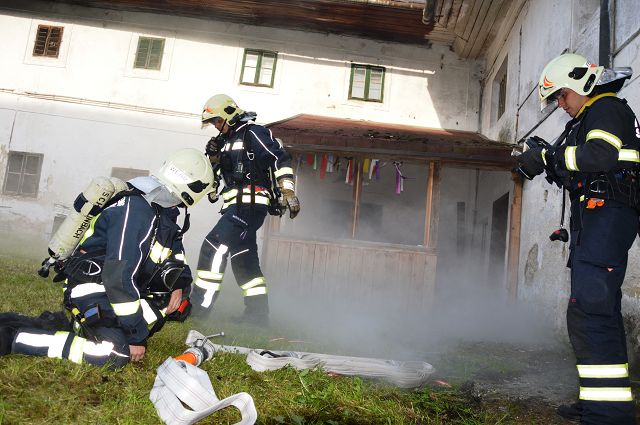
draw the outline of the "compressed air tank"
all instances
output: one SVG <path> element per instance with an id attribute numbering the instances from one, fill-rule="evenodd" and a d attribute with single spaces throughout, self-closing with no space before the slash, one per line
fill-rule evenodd
<path id="1" fill-rule="evenodd" d="M 53 236 L 48 246 L 51 257 L 57 260 L 62 260 L 68 257 L 75 249 L 89 227 L 92 219 L 100 213 L 106 204 L 113 196 L 116 193 L 127 189 L 126 184 L 117 178 L 95 177 L 83 192 L 79 194 L 74 202 L 72 211 L 65 219 Z"/>

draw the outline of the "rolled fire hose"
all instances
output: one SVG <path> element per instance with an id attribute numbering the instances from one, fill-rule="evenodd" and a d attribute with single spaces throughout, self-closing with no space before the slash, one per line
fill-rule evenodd
<path id="1" fill-rule="evenodd" d="M 380 379 L 402 388 L 418 388 L 426 383 L 435 370 L 429 363 L 418 361 L 399 361 L 370 358 L 342 356 L 302 352 L 270 351 L 233 346 L 214 344 L 207 340 L 207 344 L 216 352 L 226 352 L 247 354 L 246 362 L 254 370 L 260 372 L 278 369 L 289 365 L 299 370 L 316 368 L 320 368 L 326 372 L 349 376 L 358 376 L 366 378 Z M 198 332 L 191 329 L 185 342 L 189 345 L 205 337 Z"/>
<path id="2" fill-rule="evenodd" d="M 232 406 L 236 407 L 240 412 L 242 419 L 234 425 L 253 425 L 257 419 L 257 412 L 252 397 L 244 392 L 233 395 L 222 400 L 218 399 L 207 374 L 202 369 L 183 361 L 178 361 L 172 358 L 167 358 L 163 364 L 157 369 L 157 376 L 150 394 L 150 399 L 153 403 L 161 420 L 168 425 L 190 425 L 217 411 Z"/>

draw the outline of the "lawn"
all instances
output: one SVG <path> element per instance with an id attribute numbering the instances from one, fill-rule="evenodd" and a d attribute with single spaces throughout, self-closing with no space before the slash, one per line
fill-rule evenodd
<path id="1" fill-rule="evenodd" d="M 247 392 L 253 397 L 258 413 L 258 424 L 517 424 L 551 423 L 530 412 L 519 403 L 507 401 L 486 403 L 461 386 L 448 387 L 435 384 L 416 390 L 401 390 L 382 383 L 353 378 L 331 376 L 319 370 L 299 371 L 289 368 L 264 373 L 252 372 L 242 355 L 221 353 L 201 367 L 207 372 L 220 399 L 239 392 Z M 245 328 L 222 316 L 213 323 L 203 324 L 190 319 L 183 323 L 170 323 L 149 342 L 148 353 L 143 362 L 114 371 L 52 359 L 13 355 L 0 358 L 0 424 L 161 424 L 149 397 L 158 367 L 167 357 L 180 354 L 184 349 L 184 340 L 189 329 L 194 328 L 206 334 L 225 330 L 226 336 L 214 342 L 226 344 L 279 349 L 295 349 L 294 345 L 270 341 L 274 336 L 290 330 Z M 0 257 L 0 311 L 13 311 L 29 314 L 38 314 L 44 310 L 60 310 L 60 287 L 36 275 L 38 263 L 30 260 L 12 260 Z M 233 424 L 241 417 L 234 409 L 227 409 L 199 422 L 203 424 Z"/>

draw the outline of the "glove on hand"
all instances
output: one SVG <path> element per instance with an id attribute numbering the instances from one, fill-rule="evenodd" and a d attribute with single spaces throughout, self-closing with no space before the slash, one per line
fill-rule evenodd
<path id="1" fill-rule="evenodd" d="M 546 163 L 547 150 L 541 147 L 535 147 L 523 152 L 517 159 L 520 166 L 520 169 L 525 175 L 530 180 L 544 172 Z"/>
<path id="2" fill-rule="evenodd" d="M 282 192 L 285 203 L 289 210 L 289 215 L 291 219 L 296 217 L 300 211 L 300 204 L 298 199 L 294 192 L 286 189 L 282 191 Z"/>

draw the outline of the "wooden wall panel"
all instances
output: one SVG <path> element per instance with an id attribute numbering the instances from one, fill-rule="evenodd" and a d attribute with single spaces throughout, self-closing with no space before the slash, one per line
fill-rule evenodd
<path id="1" fill-rule="evenodd" d="M 376 308 L 375 302 L 383 301 L 392 308 L 401 311 L 414 312 L 429 308 L 433 302 L 434 292 L 435 272 L 437 257 L 433 252 L 402 250 L 396 247 L 343 245 L 321 242 L 293 240 L 271 237 L 267 242 L 269 256 L 264 259 L 268 280 L 276 283 L 275 288 L 297 297 L 329 301 L 339 299 L 351 300 L 361 306 Z"/>

